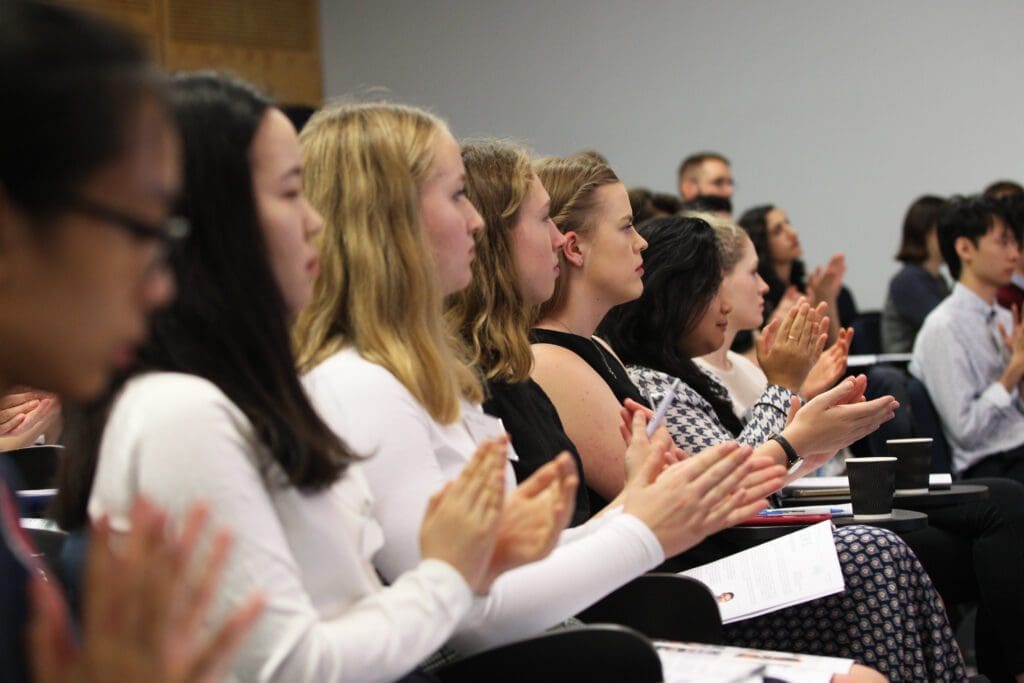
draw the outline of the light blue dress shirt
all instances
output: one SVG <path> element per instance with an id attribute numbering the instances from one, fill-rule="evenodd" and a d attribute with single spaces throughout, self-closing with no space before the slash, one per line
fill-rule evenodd
<path id="1" fill-rule="evenodd" d="M 1012 450 L 1024 444 L 1024 407 L 1017 387 L 1009 393 L 999 381 L 1011 357 L 999 333 L 998 322 L 1009 333 L 1012 329 L 1012 315 L 999 305 L 991 305 L 960 283 L 956 283 L 951 294 L 928 315 L 916 339 L 909 371 L 926 386 L 939 415 L 953 454 L 954 466 L 960 473 L 988 455 Z"/>

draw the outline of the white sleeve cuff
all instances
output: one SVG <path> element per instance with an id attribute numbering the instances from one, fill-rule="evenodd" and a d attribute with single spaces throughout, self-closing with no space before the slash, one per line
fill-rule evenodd
<path id="1" fill-rule="evenodd" d="M 1003 408 L 1009 407 L 1012 401 L 1011 395 L 1002 383 L 997 381 L 992 384 L 981 394 L 981 398 L 995 405 L 996 407 Z"/>
<path id="2" fill-rule="evenodd" d="M 648 561 L 648 570 L 653 568 L 665 561 L 664 549 L 654 533 L 647 525 L 634 515 L 622 511 L 612 523 L 624 527 L 632 533 L 642 545 Z"/>
<path id="3" fill-rule="evenodd" d="M 436 559 L 428 558 L 421 561 L 415 573 L 418 578 L 431 587 L 431 591 L 442 603 L 448 607 L 450 613 L 457 616 L 463 615 L 468 612 L 473 601 L 474 595 L 470 587 L 459 571 L 446 562 Z"/>

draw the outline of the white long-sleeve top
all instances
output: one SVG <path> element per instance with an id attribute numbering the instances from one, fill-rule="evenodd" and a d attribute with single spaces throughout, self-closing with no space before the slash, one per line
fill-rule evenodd
<path id="1" fill-rule="evenodd" d="M 131 503 L 136 494 L 144 494 L 180 521 L 193 502 L 203 501 L 211 508 L 211 528 L 229 528 L 235 540 L 219 586 L 214 613 L 218 618 L 257 589 L 265 596 L 266 608 L 253 632 L 248 636 L 233 671 L 236 680 L 293 682 L 312 681 L 388 681 L 401 677 L 443 644 L 470 608 L 474 597 L 460 574 L 448 564 L 432 559 L 414 564 L 388 588 L 382 588 L 370 560 L 383 541 L 380 528 L 371 515 L 373 499 L 359 466 L 350 467 L 343 478 L 325 490 L 309 494 L 277 481 L 283 476 L 264 476 L 269 459 L 249 420 L 215 385 L 199 377 L 177 373 L 151 373 L 130 380 L 117 399 L 105 429 L 89 510 L 92 518 L 107 514 L 116 528 L 126 529 Z"/>
<path id="2" fill-rule="evenodd" d="M 325 421 L 358 453 L 368 456 L 363 467 L 374 496 L 374 516 L 384 529 L 385 544 L 373 561 L 388 581 L 417 564 L 420 558 L 417 535 L 430 496 L 459 473 L 473 454 L 478 440 L 501 429 L 498 421 L 485 415 L 478 406 L 463 402 L 461 420 L 449 425 L 438 424 L 392 373 L 346 348 L 326 360 L 305 376 L 306 388 Z M 628 581 L 658 565 L 665 557 L 654 533 L 636 517 L 621 512 L 608 514 L 562 534 L 559 546 L 545 559 L 505 573 L 494 583 L 486 600 L 478 601 L 460 625 L 451 645 L 466 653 L 534 635 L 570 617 Z M 507 487 L 514 487 L 514 472 L 507 468 Z"/>

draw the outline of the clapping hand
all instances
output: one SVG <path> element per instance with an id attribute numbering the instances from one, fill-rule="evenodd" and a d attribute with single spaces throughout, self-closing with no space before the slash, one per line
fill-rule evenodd
<path id="1" fill-rule="evenodd" d="M 764 497 L 782 486 L 785 468 L 772 464 L 769 458 L 751 456 L 751 447 L 726 441 L 672 465 L 667 464 L 664 450 L 658 446 L 652 449 L 636 477 L 635 483 L 623 492 L 623 509 L 643 521 L 659 539 L 666 556 L 672 556 L 692 547 L 708 536 L 752 516 L 769 505 Z M 646 415 L 640 410 L 633 413 L 631 439 L 641 443 L 646 441 Z"/>
<path id="2" fill-rule="evenodd" d="M 17 387 L 0 397 L 0 450 L 11 450 L 33 444 L 41 435 L 46 433 L 60 417 L 60 403 L 56 396 L 25 387 Z"/>
<path id="3" fill-rule="evenodd" d="M 813 398 L 835 385 L 846 371 L 848 357 L 854 334 L 853 327 L 840 329 L 836 341 L 822 353 L 808 374 L 800 390 L 800 394 L 808 399 Z"/>
<path id="4" fill-rule="evenodd" d="M 197 547 L 209 514 L 203 506 L 192 508 L 180 537 L 168 535 L 165 516 L 144 499 L 136 499 L 131 512 L 131 529 L 118 552 L 112 545 L 114 535 L 105 519 L 93 526 L 85 578 L 82 643 L 76 646 L 64 601 L 55 585 L 42 576 L 34 579 L 31 587 L 32 613 L 28 642 L 33 673 L 37 683 L 106 683 L 110 681 L 152 681 L 156 683 L 211 683 L 223 678 L 244 637 L 258 619 L 263 607 L 262 598 L 252 595 L 207 636 L 202 628 L 230 549 L 231 537 L 225 530 L 216 534 L 206 557 L 198 563 Z"/>
<path id="5" fill-rule="evenodd" d="M 802 299 L 782 320 L 774 319 L 764 330 L 757 342 L 757 353 L 758 361 L 769 382 L 797 392 L 821 354 L 826 340 L 829 320 L 824 314 L 826 306 L 820 303 L 815 309 Z"/>
<path id="6" fill-rule="evenodd" d="M 568 452 L 563 452 L 536 471 L 513 491 L 507 497 L 498 530 L 496 543 L 489 567 L 488 586 L 504 571 L 541 559 L 550 553 L 571 518 L 575 508 L 575 494 L 580 482 L 575 463 Z"/>

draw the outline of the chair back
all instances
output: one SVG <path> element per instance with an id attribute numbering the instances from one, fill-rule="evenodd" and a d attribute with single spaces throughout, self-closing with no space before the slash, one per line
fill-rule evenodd
<path id="1" fill-rule="evenodd" d="M 21 523 L 22 527 L 27 533 L 36 549 L 36 555 L 44 560 L 51 571 L 58 571 L 61 565 L 60 558 L 63 545 L 68 536 L 66 532 L 56 529 L 44 528 L 41 524 L 44 520 L 22 518 Z"/>
<path id="2" fill-rule="evenodd" d="M 931 473 L 953 473 L 951 451 L 947 440 L 943 432 L 940 418 L 925 386 L 920 380 L 911 376 L 907 381 L 906 388 L 910 400 L 915 436 L 933 438 L 933 445 L 931 467 Z"/>
<path id="3" fill-rule="evenodd" d="M 578 615 L 581 620 L 588 623 L 615 623 L 637 630 L 652 639 L 721 644 L 724 637 L 719 608 L 711 591 L 702 583 L 690 577 L 667 573 L 650 573 L 641 576 L 620 588 Z"/>
<path id="4" fill-rule="evenodd" d="M 551 631 L 536 637 L 476 654 L 453 663 L 433 672 L 442 683 L 520 683 L 527 680 L 533 683 L 564 683 L 568 681 L 586 681 L 590 683 L 655 683 L 663 680 L 661 662 L 653 644 L 642 634 L 622 626 L 603 624 Z"/>
<path id="5" fill-rule="evenodd" d="M 854 329 L 854 337 L 851 344 L 850 353 L 854 355 L 863 354 L 877 354 L 882 353 L 881 332 L 881 313 L 877 311 L 865 311 L 860 313 L 850 326 Z"/>
<path id="6" fill-rule="evenodd" d="M 4 456 L 16 471 L 23 487 L 27 489 L 48 489 L 54 486 L 59 462 L 64 446 L 56 445 L 38 445 L 3 452 Z"/>

